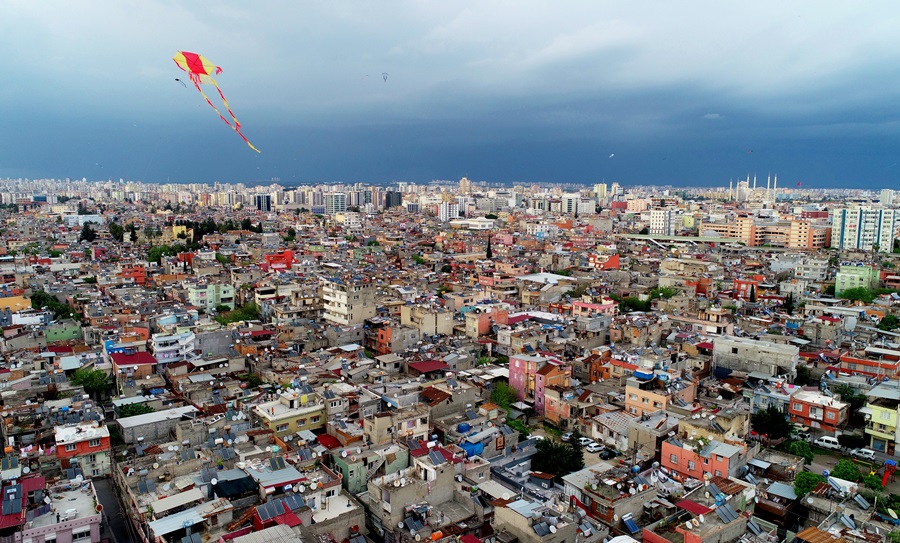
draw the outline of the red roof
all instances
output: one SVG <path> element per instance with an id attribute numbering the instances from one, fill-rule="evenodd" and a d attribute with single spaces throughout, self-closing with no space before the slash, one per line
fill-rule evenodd
<path id="1" fill-rule="evenodd" d="M 56 354 L 71 353 L 73 352 L 73 347 L 69 346 L 47 346 L 47 352 L 51 352 Z"/>
<path id="2" fill-rule="evenodd" d="M 339 440 L 333 436 L 326 434 L 322 434 L 317 436 L 318 443 L 325 447 L 329 449 L 334 449 L 339 448 L 342 446 Z"/>
<path id="3" fill-rule="evenodd" d="M 633 364 L 627 363 L 627 362 L 615 359 L 611 359 L 611 364 L 615 366 L 624 368 L 630 370 L 634 370 L 638 369 L 638 366 Z"/>
<path id="4" fill-rule="evenodd" d="M 145 352 L 135 352 L 130 354 L 122 353 L 115 353 L 111 354 L 112 361 L 118 366 L 134 365 L 155 364 L 158 362 L 152 354 Z"/>
<path id="5" fill-rule="evenodd" d="M 268 330 L 254 330 L 252 331 L 251 332 L 251 337 L 256 337 L 272 335 L 274 331 Z"/>
<path id="6" fill-rule="evenodd" d="M 471 534 L 466 534 L 460 537 L 460 543 L 481 543 L 481 540 L 475 536 Z"/>
<path id="7" fill-rule="evenodd" d="M 431 361 L 426 361 L 411 363 L 407 366 L 412 369 L 420 373 L 427 373 L 444 370 L 450 368 L 447 364 L 440 360 L 429 360 Z"/>
<path id="8" fill-rule="evenodd" d="M 532 319 L 531 315 L 526 314 L 524 315 L 518 315 L 508 318 L 507 324 L 511 326 L 518 323 Z"/>
<path id="9" fill-rule="evenodd" d="M 684 509 L 696 515 L 703 514 L 708 514 L 713 510 L 705 506 L 696 502 L 686 499 L 676 502 L 677 507 Z"/>
<path id="10" fill-rule="evenodd" d="M 714 346 L 712 342 L 701 342 L 696 344 L 696 348 L 701 349 L 710 350 L 714 348 Z"/>

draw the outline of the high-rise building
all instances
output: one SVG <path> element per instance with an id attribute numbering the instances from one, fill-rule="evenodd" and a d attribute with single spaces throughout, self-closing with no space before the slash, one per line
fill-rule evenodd
<path id="1" fill-rule="evenodd" d="M 324 202 L 326 215 L 332 215 L 337 213 L 341 213 L 347 210 L 347 203 L 346 194 L 341 192 L 334 193 L 325 194 Z"/>
<path id="2" fill-rule="evenodd" d="M 867 251 L 876 250 L 880 252 L 888 252 L 892 250 L 897 228 L 897 210 L 880 208 L 861 207 L 833 209 L 832 214 L 832 240 L 831 247 L 841 249 L 858 249 Z"/>
<path id="3" fill-rule="evenodd" d="M 461 194 L 467 194 L 471 192 L 471 181 L 464 177 L 459 181 L 459 189 Z"/>
<path id="4" fill-rule="evenodd" d="M 443 202 L 438 205 L 438 217 L 440 221 L 445 222 L 459 218 L 459 208 L 458 204 L 454 203 Z"/>
<path id="5" fill-rule="evenodd" d="M 595 195 L 598 199 L 602 199 L 606 198 L 607 194 L 607 183 L 594 184 L 594 191 Z"/>
<path id="6" fill-rule="evenodd" d="M 671 236 L 676 235 L 679 229 L 679 223 L 681 218 L 676 209 L 672 208 L 664 208 L 662 209 L 652 209 L 650 212 L 650 218 L 649 233 L 657 235 Z"/>
<path id="7" fill-rule="evenodd" d="M 255 204 L 255 208 L 260 211 L 267 212 L 272 211 L 272 196 L 268 194 L 258 194 L 254 196 Z"/>
<path id="8" fill-rule="evenodd" d="M 880 192 L 880 196 L 879 198 L 881 205 L 886 206 L 892 206 L 893 204 L 896 192 L 891 189 L 882 189 Z"/>
<path id="9" fill-rule="evenodd" d="M 386 210 L 391 208 L 400 206 L 402 203 L 402 194 L 397 191 L 385 191 L 385 201 L 384 206 Z"/>

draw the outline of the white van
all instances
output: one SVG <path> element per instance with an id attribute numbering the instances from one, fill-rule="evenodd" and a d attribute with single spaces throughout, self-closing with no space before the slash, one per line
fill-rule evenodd
<path id="1" fill-rule="evenodd" d="M 814 441 L 814 445 L 815 445 L 821 448 L 840 451 L 842 447 L 839 442 L 835 437 L 831 436 L 822 436 Z"/>

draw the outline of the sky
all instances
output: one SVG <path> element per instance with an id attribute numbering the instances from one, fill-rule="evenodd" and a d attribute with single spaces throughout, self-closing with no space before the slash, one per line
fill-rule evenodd
<path id="1" fill-rule="evenodd" d="M 598 183 L 720 186 L 748 175 L 779 175 L 779 186 L 900 188 L 900 7 L 893 1 L 869 2 L 863 10 L 851 2 L 790 1 L 723 2 L 716 0 L 578 1 L 487 0 L 475 1 L 336 1 L 0 0 L 0 145 L 0 177 L 118 179 L 158 182 L 257 182 L 277 178 L 282 183 L 379 183 L 469 179 L 501 183 Z M 221 121 L 171 58 L 180 50 L 200 53 L 223 69 L 217 81 L 258 155 Z M 227 118 L 214 86 L 202 88 Z"/>

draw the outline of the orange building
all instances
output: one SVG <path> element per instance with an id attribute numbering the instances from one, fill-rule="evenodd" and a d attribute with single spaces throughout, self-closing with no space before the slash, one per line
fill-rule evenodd
<path id="1" fill-rule="evenodd" d="M 56 453 L 62 469 L 68 469 L 71 465 L 73 459 L 77 459 L 77 464 L 81 468 L 84 478 L 104 476 L 111 474 L 111 460 L 110 456 L 111 446 L 110 435 L 107 427 L 101 423 L 97 427 L 93 421 L 55 427 Z M 69 407 L 63 407 L 63 416 L 68 411 Z"/>
<path id="2" fill-rule="evenodd" d="M 120 275 L 126 282 L 130 280 L 139 285 L 145 285 L 147 281 L 147 275 L 145 267 L 141 264 L 137 264 L 130 266 L 123 266 L 121 270 Z"/>
<path id="3" fill-rule="evenodd" d="M 743 452 L 739 447 L 713 440 L 682 440 L 678 438 L 670 438 L 662 443 L 661 456 L 661 464 L 671 472 L 676 478 L 682 481 L 689 477 L 702 481 L 705 475 L 724 477 L 737 476 L 738 469 L 742 466 L 741 457 Z"/>

